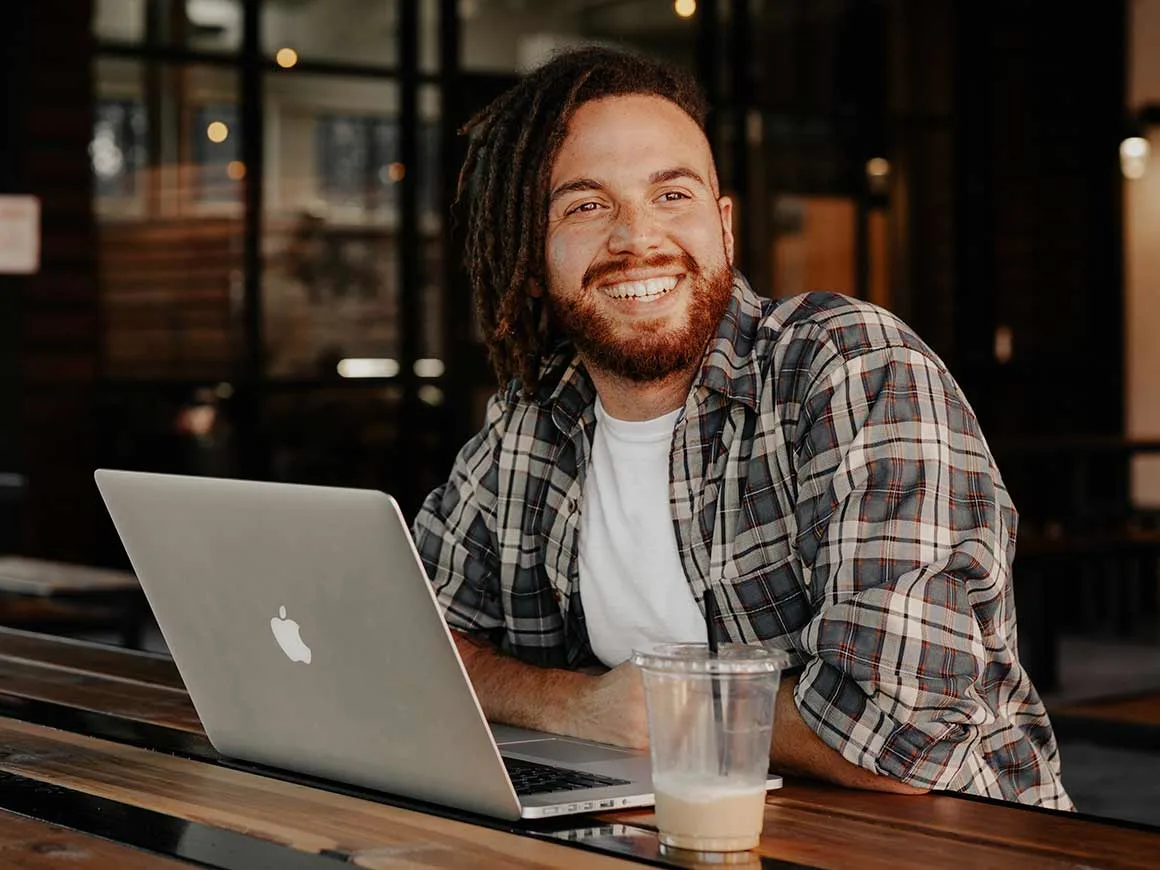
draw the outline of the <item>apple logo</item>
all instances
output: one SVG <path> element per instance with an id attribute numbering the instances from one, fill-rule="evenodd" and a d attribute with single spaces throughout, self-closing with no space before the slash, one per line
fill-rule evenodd
<path id="1" fill-rule="evenodd" d="M 299 634 L 299 625 L 296 621 L 286 618 L 286 606 L 280 606 L 278 616 L 271 619 L 270 623 L 272 631 L 276 640 L 283 651 L 291 661 L 307 663 L 311 662 L 311 649 L 304 643 Z"/>

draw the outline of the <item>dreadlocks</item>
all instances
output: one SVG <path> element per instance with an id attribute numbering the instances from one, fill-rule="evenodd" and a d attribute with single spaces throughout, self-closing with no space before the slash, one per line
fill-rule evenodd
<path id="1" fill-rule="evenodd" d="M 467 204 L 465 261 L 490 360 L 501 385 L 518 376 L 525 394 L 531 396 L 539 385 L 541 364 L 563 339 L 552 327 L 542 299 L 528 295 L 530 287 L 546 289 L 545 248 L 550 172 L 556 156 L 566 136 L 569 121 L 579 105 L 602 98 L 635 94 L 659 96 L 677 105 L 704 127 L 708 106 L 695 80 L 687 73 L 657 61 L 620 50 L 586 48 L 561 54 L 528 75 L 466 124 L 460 132 L 472 136 L 457 187 L 456 210 Z"/>

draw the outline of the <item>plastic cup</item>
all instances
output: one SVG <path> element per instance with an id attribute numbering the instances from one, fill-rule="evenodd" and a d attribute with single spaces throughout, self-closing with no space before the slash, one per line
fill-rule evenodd
<path id="1" fill-rule="evenodd" d="M 648 715 L 656 821 L 662 846 L 702 852 L 741 851 L 757 847 L 762 832 L 770 746 L 776 697 L 781 672 L 789 663 L 789 656 L 756 646 L 722 643 L 714 654 L 707 644 L 667 644 L 648 651 L 634 651 L 632 660 L 642 670 Z"/>

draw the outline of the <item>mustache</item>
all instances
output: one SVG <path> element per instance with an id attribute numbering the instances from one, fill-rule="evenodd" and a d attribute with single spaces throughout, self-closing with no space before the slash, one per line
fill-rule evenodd
<path id="1" fill-rule="evenodd" d="M 689 253 L 683 251 L 680 255 L 670 254 L 655 254 L 642 259 L 634 258 L 623 258 L 601 262 L 590 266 L 582 276 L 582 285 L 586 290 L 599 282 L 607 282 L 608 279 L 626 275 L 629 271 L 645 269 L 656 270 L 677 266 L 690 275 L 698 274 L 700 269 L 697 263 Z"/>

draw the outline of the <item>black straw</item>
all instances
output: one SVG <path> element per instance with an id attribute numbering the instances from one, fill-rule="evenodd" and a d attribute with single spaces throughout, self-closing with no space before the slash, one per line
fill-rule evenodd
<path id="1" fill-rule="evenodd" d="M 716 657 L 719 653 L 716 628 L 717 616 L 717 609 L 714 594 L 712 590 L 707 588 L 704 594 L 704 611 L 706 626 L 708 646 L 711 654 Z"/>
<path id="2" fill-rule="evenodd" d="M 723 777 L 727 775 L 729 768 L 728 751 L 729 753 L 728 739 L 724 736 L 723 721 L 723 710 L 720 681 L 716 674 L 712 673 L 710 677 L 714 720 L 716 725 L 715 734 L 724 739 L 717 739 L 716 744 L 719 770 L 719 774 Z M 719 653 L 716 625 L 717 619 L 717 608 L 713 591 L 707 588 L 704 594 L 704 610 L 708 644 L 711 657 L 716 658 Z"/>

